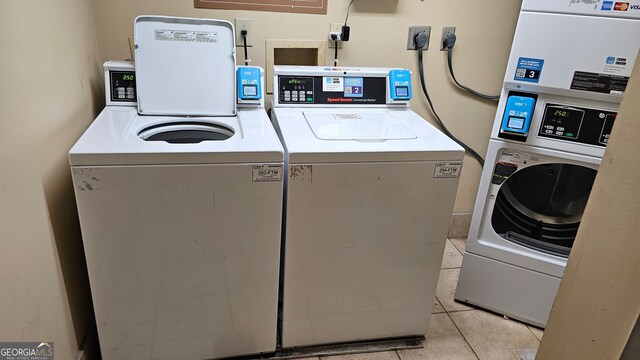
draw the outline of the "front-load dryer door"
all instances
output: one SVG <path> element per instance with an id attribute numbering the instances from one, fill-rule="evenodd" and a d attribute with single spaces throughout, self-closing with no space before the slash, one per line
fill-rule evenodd
<path id="1" fill-rule="evenodd" d="M 364 112 L 360 113 L 354 109 L 350 111 L 322 112 L 305 111 L 303 114 L 309 126 L 317 138 L 323 140 L 341 140 L 374 141 L 397 140 L 416 139 L 416 136 L 404 125 L 390 113 L 386 111 L 374 112 Z"/>
<path id="2" fill-rule="evenodd" d="M 596 176 L 599 159 L 540 148 L 534 148 L 491 141 L 470 230 L 467 248 L 468 252 L 554 276 L 561 277 L 573 243 Z"/>
<path id="3" fill-rule="evenodd" d="M 510 241 L 537 251 L 563 257 L 568 257 L 597 172 L 593 169 L 578 165 L 562 163 L 546 163 L 523 168 L 507 178 L 501 186 L 497 196 L 491 218 L 491 224 L 496 233 Z"/>

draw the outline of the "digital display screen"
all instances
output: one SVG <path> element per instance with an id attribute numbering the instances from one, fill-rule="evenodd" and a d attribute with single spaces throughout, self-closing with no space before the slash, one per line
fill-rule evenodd
<path id="1" fill-rule="evenodd" d="M 565 104 L 557 104 L 547 103 L 538 135 L 549 139 L 569 141 L 587 145 L 606 146 L 608 144 L 617 114 L 614 110 L 582 107 Z"/>
<path id="2" fill-rule="evenodd" d="M 518 130 L 522 130 L 524 127 L 525 118 L 515 117 L 509 117 L 508 123 L 507 126 L 512 129 Z"/>
<path id="3" fill-rule="evenodd" d="M 557 105 L 547 105 L 545 113 L 543 117 L 540 132 L 541 136 L 558 137 L 566 139 L 576 139 L 579 134 L 585 114 L 585 110 L 577 108 Z"/>
<path id="4" fill-rule="evenodd" d="M 136 102 L 136 93 L 135 72 L 131 71 L 110 71 L 111 101 L 120 102 Z"/>
<path id="5" fill-rule="evenodd" d="M 257 96 L 257 86 L 255 85 L 244 85 L 243 88 L 243 95 L 246 96 Z"/>
<path id="6" fill-rule="evenodd" d="M 396 96 L 399 97 L 408 97 L 408 87 L 406 86 L 402 86 L 400 87 L 396 87 Z"/>

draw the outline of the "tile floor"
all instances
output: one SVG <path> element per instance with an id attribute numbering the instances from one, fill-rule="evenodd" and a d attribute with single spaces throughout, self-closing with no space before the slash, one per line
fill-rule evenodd
<path id="1" fill-rule="evenodd" d="M 453 298 L 466 244 L 465 239 L 451 239 L 447 241 L 439 278 L 433 310 L 424 348 L 352 355 L 307 358 L 302 360 L 415 360 L 430 359 L 443 360 L 447 359 L 520 360 L 517 350 L 530 349 L 537 349 L 543 334 L 542 330 L 511 320 L 507 320 L 500 316 L 455 302 Z"/>

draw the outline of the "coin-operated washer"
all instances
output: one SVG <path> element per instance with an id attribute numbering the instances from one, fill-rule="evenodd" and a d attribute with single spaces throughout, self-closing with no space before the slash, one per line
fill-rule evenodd
<path id="1" fill-rule="evenodd" d="M 455 298 L 540 327 L 545 326 L 599 166 L 614 124 L 618 107 L 634 64 L 640 43 L 639 37 L 621 35 L 640 34 L 640 12 L 626 11 L 607 1 L 597 4 L 562 0 L 524 0 L 517 27 L 477 197 Z"/>
<path id="2" fill-rule="evenodd" d="M 69 154 L 103 359 L 207 359 L 275 351 L 276 345 L 279 269 L 283 184 L 283 149 L 264 109 L 261 68 L 236 66 L 233 28 L 229 21 L 143 16 L 135 19 L 136 71 L 127 63 L 105 63 L 108 104 L 74 146 Z M 137 91 L 137 109 L 127 95 Z"/>
<path id="3" fill-rule="evenodd" d="M 410 109 L 411 89 L 410 72 L 402 69 L 364 68 L 284 67 L 275 66 L 274 71 L 274 99 L 272 119 L 286 149 L 287 174 L 285 207 L 283 316 L 282 321 L 282 347 L 293 347 L 408 336 L 424 336 L 427 330 L 464 153 L 463 149 Z"/>

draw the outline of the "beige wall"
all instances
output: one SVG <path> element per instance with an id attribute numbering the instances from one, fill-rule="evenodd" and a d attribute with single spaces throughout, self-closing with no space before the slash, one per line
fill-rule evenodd
<path id="1" fill-rule="evenodd" d="M 100 59 L 96 40 L 91 3 L 83 0 L 38 1 L 4 0 L 0 17 L 0 142 L 0 341 L 55 341 L 56 359 L 73 359 L 92 318 L 90 298 L 67 157 L 68 150 L 94 117 L 97 106 L 101 105 Z"/>
<path id="2" fill-rule="evenodd" d="M 538 354 L 537 359 L 619 359 L 640 311 L 640 242 L 637 237 L 640 232 L 640 193 L 637 188 L 640 175 L 640 122 L 640 62 L 637 62 L 621 106 L 612 135 L 592 190 L 587 207 L 558 292 Z"/>
<path id="3" fill-rule="evenodd" d="M 459 80 L 482 91 L 497 94 L 500 90 L 521 1 L 489 0 L 440 0 L 436 1 L 402 0 L 361 0 L 354 3 L 349 20 L 352 31 L 351 39 L 340 52 L 340 66 L 375 66 L 404 67 L 413 70 L 415 92 L 412 108 L 425 117 L 431 119 L 418 86 L 416 53 L 405 50 L 408 25 L 431 25 L 433 32 L 429 51 L 425 53 L 427 80 L 436 108 L 452 132 L 479 152 L 485 154 L 496 107 L 494 103 L 477 100 L 461 93 L 452 86 L 446 71 L 446 53 L 438 50 L 442 26 L 456 26 L 458 39 L 454 53 L 454 62 Z M 194 9 L 192 0 L 93 0 L 97 34 L 102 60 L 129 58 L 128 37 L 133 34 L 132 22 L 137 15 L 145 14 L 216 18 L 233 21 L 235 17 L 253 18 L 253 37 L 255 46 L 249 50 L 254 65 L 265 66 L 265 39 L 302 39 L 325 40 L 328 34 L 330 22 L 344 22 L 348 0 L 330 0 L 327 16 L 243 11 Z M 454 212 L 472 212 L 481 168 L 472 158 L 467 156 Z M 327 64 L 331 64 L 333 50 L 327 50 Z M 238 60 L 242 61 L 243 53 L 239 52 Z"/>

